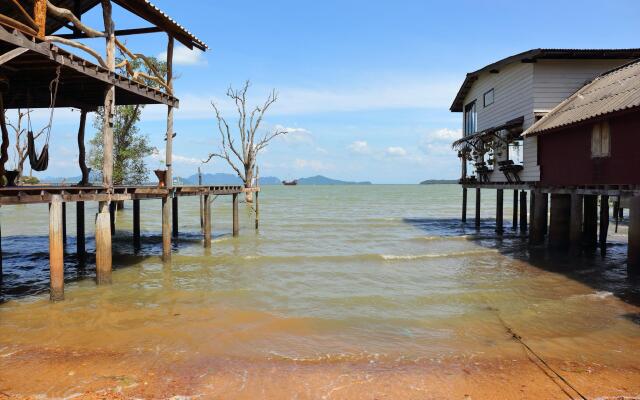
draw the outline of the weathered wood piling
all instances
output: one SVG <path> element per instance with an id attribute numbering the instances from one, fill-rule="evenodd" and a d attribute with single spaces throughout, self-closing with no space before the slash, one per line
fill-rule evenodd
<path id="1" fill-rule="evenodd" d="M 77 201 L 76 204 L 76 253 L 79 260 L 80 264 L 84 264 L 85 259 L 86 255 L 86 247 L 85 224 L 85 203 L 82 201 Z"/>
<path id="2" fill-rule="evenodd" d="M 570 226 L 571 196 L 567 194 L 551 194 L 551 210 L 549 230 L 549 246 L 556 248 L 564 248 L 568 246 L 570 237 Z"/>
<path id="3" fill-rule="evenodd" d="M 238 236 L 239 234 L 239 223 L 238 204 L 239 200 L 238 199 L 238 195 L 237 193 L 232 195 L 232 204 L 233 226 L 232 230 L 233 232 L 233 236 Z"/>
<path id="4" fill-rule="evenodd" d="M 635 196 L 630 199 L 629 218 L 628 247 L 628 265 L 637 271 L 640 270 L 640 196 Z"/>
<path id="5" fill-rule="evenodd" d="M 111 284 L 112 260 L 112 241 L 110 223 L 109 202 L 105 201 L 101 201 L 99 204 L 99 210 L 96 217 L 96 232 L 95 236 L 96 248 L 96 280 L 97 284 Z"/>
<path id="6" fill-rule="evenodd" d="M 463 187 L 462 192 L 462 217 L 461 219 L 463 223 L 466 223 L 467 219 L 467 188 Z"/>
<path id="7" fill-rule="evenodd" d="M 527 231 L 527 192 L 523 190 L 523 191 L 520 192 L 520 232 L 522 233 L 526 233 Z"/>
<path id="8" fill-rule="evenodd" d="M 503 189 L 497 189 L 496 202 L 496 228 L 495 230 L 498 235 L 502 235 L 504 232 L 503 222 L 504 218 L 503 208 L 504 202 L 504 193 Z"/>
<path id="9" fill-rule="evenodd" d="M 207 194 L 203 196 L 203 232 L 204 248 L 211 248 L 211 203 L 210 196 Z"/>
<path id="10" fill-rule="evenodd" d="M 59 195 L 53 195 L 51 201 L 49 211 L 49 244 L 50 266 L 50 299 L 54 301 L 64 300 L 64 260 L 63 237 L 63 224 L 62 197 Z"/>
<path id="11" fill-rule="evenodd" d="M 480 228 L 481 219 L 480 221 L 481 207 L 481 193 L 480 188 L 476 188 L 475 203 L 475 224 L 476 230 Z"/>
<path id="12" fill-rule="evenodd" d="M 138 251 L 141 247 L 140 226 L 140 199 L 133 199 L 133 239 L 134 249 Z"/>

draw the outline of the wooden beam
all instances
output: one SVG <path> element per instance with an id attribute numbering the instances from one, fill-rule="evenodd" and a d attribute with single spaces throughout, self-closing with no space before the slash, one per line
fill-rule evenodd
<path id="1" fill-rule="evenodd" d="M 519 191 L 514 189 L 513 194 L 513 209 L 512 228 L 513 230 L 517 230 L 518 223 L 518 219 L 519 215 L 518 216 L 519 196 Z"/>
<path id="2" fill-rule="evenodd" d="M 38 32 L 32 28 L 16 20 L 5 15 L 0 13 L 0 24 L 10 27 L 25 33 L 31 36 L 37 36 Z"/>
<path id="3" fill-rule="evenodd" d="M 545 234 L 544 226 L 547 218 L 545 203 L 544 194 L 539 191 L 533 191 L 531 200 L 533 213 L 533 222 L 531 225 L 529 238 L 530 244 L 537 245 L 544 242 Z"/>
<path id="4" fill-rule="evenodd" d="M 597 245 L 598 238 L 597 233 L 597 224 L 598 216 L 597 205 L 598 195 L 584 195 L 583 214 L 583 241 L 586 246 L 593 247 Z"/>
<path id="5" fill-rule="evenodd" d="M 171 203 L 169 200 L 169 196 L 162 196 L 162 208 L 161 212 L 162 232 L 162 259 L 165 261 L 169 261 L 171 257 Z"/>
<path id="6" fill-rule="evenodd" d="M 467 188 L 463 187 L 462 196 L 462 215 L 461 219 L 462 223 L 466 223 L 467 217 Z"/>
<path id="7" fill-rule="evenodd" d="M 520 217 L 520 232 L 524 234 L 527 230 L 528 221 L 527 220 L 527 192 L 523 190 L 523 191 L 520 192 L 520 211 L 519 209 Z"/>
<path id="8" fill-rule="evenodd" d="M 85 202 L 80 201 L 76 203 L 76 251 L 80 264 L 84 264 L 86 253 L 85 223 Z"/>
<path id="9" fill-rule="evenodd" d="M 179 197 L 175 196 L 172 199 L 172 234 L 174 238 L 177 238 L 179 233 L 179 229 L 178 224 L 179 224 L 178 217 L 178 198 Z"/>
<path id="10" fill-rule="evenodd" d="M 233 225 L 233 236 L 238 236 L 239 234 L 239 225 L 238 204 L 238 194 L 233 194 L 232 197 L 232 203 Z"/>
<path id="11" fill-rule="evenodd" d="M 35 22 L 38 27 L 37 34 L 38 37 L 43 38 L 46 34 L 47 5 L 48 1 L 46 0 L 34 0 L 34 11 L 33 13 Z"/>
<path id="12" fill-rule="evenodd" d="M 495 228 L 496 233 L 500 235 L 504 232 L 503 221 L 503 209 L 504 201 L 503 197 L 504 193 L 503 189 L 497 189 L 496 204 L 496 230 Z"/>
<path id="13" fill-rule="evenodd" d="M 600 247 L 603 252 L 606 250 L 608 232 L 609 222 L 609 196 L 605 195 L 601 195 L 600 212 L 600 222 L 599 241 Z"/>
<path id="14" fill-rule="evenodd" d="M 104 104 L 103 137 L 103 183 L 105 187 L 110 188 L 113 186 L 112 173 L 113 175 L 113 117 L 115 113 L 115 88 L 112 83 L 107 90 L 105 95 Z M 102 0 L 103 18 L 106 37 L 106 61 L 109 71 L 113 72 L 115 69 L 115 47 L 114 24 L 112 20 L 112 8 L 110 0 Z"/>
<path id="15" fill-rule="evenodd" d="M 211 248 L 211 204 L 210 195 L 207 194 L 203 196 L 203 239 L 205 248 Z"/>
<path id="16" fill-rule="evenodd" d="M 170 104 L 167 109 L 166 144 L 166 152 L 165 150 L 167 174 L 166 175 L 166 184 L 170 190 L 173 186 L 173 182 L 172 151 L 172 145 L 174 133 L 174 109 Z M 167 66 L 167 73 L 166 80 L 168 89 L 171 94 L 173 91 L 173 62 L 174 40 L 172 36 L 168 36 L 166 64 Z"/>
<path id="17" fill-rule="evenodd" d="M 564 248 L 568 246 L 570 242 L 571 210 L 571 196 L 567 194 L 551 194 L 551 212 L 549 230 L 549 246 L 556 248 Z"/>
<path id="18" fill-rule="evenodd" d="M 140 234 L 140 199 L 133 199 L 133 238 L 134 248 L 136 251 L 140 249 L 141 245 Z"/>
<path id="19" fill-rule="evenodd" d="M 143 34 L 164 32 L 160 28 L 156 27 L 146 27 L 144 28 L 135 28 L 129 29 L 115 30 L 114 33 L 116 37 Z M 82 33 L 59 34 L 58 37 L 69 39 L 83 39 L 93 37 L 86 34 L 81 32 Z"/>
<path id="20" fill-rule="evenodd" d="M 49 243 L 50 265 L 50 301 L 59 301 L 64 299 L 64 259 L 63 244 L 62 199 L 60 195 L 54 195 L 49 210 Z"/>
<path id="21" fill-rule="evenodd" d="M 476 229 L 480 229 L 480 224 L 481 198 L 481 190 L 480 188 L 476 188 L 475 203 L 475 225 Z"/>
<path id="22" fill-rule="evenodd" d="M 62 225 L 63 231 L 62 229 L 63 239 L 63 248 L 66 247 L 67 235 L 66 216 L 66 211 L 67 207 L 66 206 L 66 202 L 62 202 Z"/>
<path id="23" fill-rule="evenodd" d="M 630 199 L 629 216 L 628 245 L 628 266 L 634 268 L 636 271 L 640 269 L 640 196 L 635 196 Z"/>
<path id="24" fill-rule="evenodd" d="M 0 56 L 0 66 L 12 60 L 28 51 L 28 49 L 24 48 L 16 48 L 14 49 L 9 51 L 5 53 Z"/>

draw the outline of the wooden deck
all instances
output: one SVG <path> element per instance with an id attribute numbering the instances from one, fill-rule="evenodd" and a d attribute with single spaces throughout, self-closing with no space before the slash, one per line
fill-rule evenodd
<path id="1" fill-rule="evenodd" d="M 117 201 L 141 199 L 159 199 L 165 197 L 174 197 L 208 195 L 230 195 L 242 193 L 248 191 L 259 191 L 259 188 L 246 189 L 241 186 L 222 185 L 176 186 L 170 189 L 149 185 L 130 185 L 114 186 L 112 191 L 100 186 L 46 185 L 38 186 L 21 186 L 0 188 L 0 205 L 36 204 L 41 203 L 50 203 L 54 195 L 62 196 L 62 202 L 101 201 Z"/>

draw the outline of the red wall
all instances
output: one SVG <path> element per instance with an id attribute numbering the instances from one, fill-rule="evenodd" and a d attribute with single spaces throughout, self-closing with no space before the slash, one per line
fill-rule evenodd
<path id="1" fill-rule="evenodd" d="M 546 185 L 577 185 L 600 184 L 640 184 L 640 110 L 609 118 L 611 146 L 611 155 L 607 158 L 591 158 L 591 135 L 593 123 L 584 124 L 548 133 L 544 133 L 538 137 L 538 159 L 541 170 L 541 182 Z"/>

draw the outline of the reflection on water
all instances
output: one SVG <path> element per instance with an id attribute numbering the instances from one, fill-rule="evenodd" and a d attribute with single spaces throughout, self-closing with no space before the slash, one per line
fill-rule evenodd
<path id="1" fill-rule="evenodd" d="M 494 192 L 483 193 L 483 219 L 480 232 L 459 222 L 460 188 L 453 185 L 433 186 L 277 187 L 266 187 L 261 198 L 261 231 L 253 232 L 250 211 L 243 209 L 240 238 L 231 238 L 231 210 L 229 199 L 219 197 L 213 207 L 213 248 L 204 250 L 199 234 L 198 198 L 180 199 L 180 233 L 170 265 L 160 261 L 160 200 L 142 201 L 143 248 L 134 255 L 131 239 L 131 209 L 118 211 L 115 246 L 113 286 L 95 287 L 93 258 L 84 267 L 75 261 L 75 207 L 69 204 L 67 254 L 65 258 L 66 301 L 55 304 L 48 303 L 47 205 L 1 208 L 4 266 L 3 303 L 0 308 L 0 358 L 18 369 L 57 358 L 50 351 L 96 357 L 100 360 L 86 363 L 116 369 L 124 359 L 132 371 L 188 362 L 188 372 L 250 364 L 238 368 L 286 385 L 285 378 L 271 376 L 270 367 L 289 363 L 326 370 L 305 370 L 310 376 L 339 377 L 346 362 L 365 376 L 366 368 L 385 368 L 397 383 L 414 375 L 408 366 L 453 368 L 451 375 L 460 376 L 459 364 L 479 368 L 487 363 L 500 370 L 506 362 L 517 372 L 527 361 L 522 349 L 505 332 L 504 321 L 547 358 L 572 363 L 621 370 L 635 366 L 640 355 L 640 327 L 638 323 L 640 284 L 626 269 L 625 263 L 624 228 L 616 235 L 606 257 L 588 253 L 575 257 L 529 248 L 520 233 L 509 229 L 501 240 L 493 235 Z M 87 378 L 86 383 L 59 381 L 57 390 L 69 394 L 67 385 L 96 389 L 103 383 Z M 88 252 L 93 253 L 93 209 L 87 204 Z M 580 367 L 565 367 L 580 380 Z M 506 201 L 505 216 L 512 215 Z M 119 361 L 108 361 L 114 353 Z"/>

